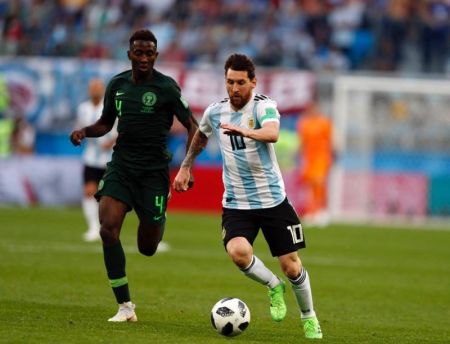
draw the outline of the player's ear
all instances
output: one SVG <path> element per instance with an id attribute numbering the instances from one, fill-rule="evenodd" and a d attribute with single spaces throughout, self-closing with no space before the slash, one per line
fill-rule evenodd
<path id="1" fill-rule="evenodd" d="M 257 79 L 255 76 L 251 81 L 253 88 L 255 88 L 257 83 Z"/>
<path id="2" fill-rule="evenodd" d="M 131 60 L 130 53 L 129 49 L 128 51 L 127 49 L 127 56 L 129 60 Z"/>

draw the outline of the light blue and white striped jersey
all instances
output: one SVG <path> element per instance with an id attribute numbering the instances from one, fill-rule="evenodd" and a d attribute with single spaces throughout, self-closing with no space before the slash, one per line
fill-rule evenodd
<path id="1" fill-rule="evenodd" d="M 273 143 L 267 143 L 239 136 L 224 134 L 223 129 L 219 128 L 220 123 L 229 123 L 251 129 L 259 129 L 265 122 L 272 121 L 279 122 L 280 118 L 276 102 L 266 96 L 253 93 L 251 99 L 243 108 L 236 112 L 231 107 L 229 99 L 225 99 L 221 102 L 211 104 L 205 111 L 199 125 L 199 130 L 208 137 L 215 135 L 218 139 L 223 161 L 223 171 L 222 176 L 225 190 L 222 202 L 223 207 L 235 209 L 257 209 L 274 207 L 282 202 L 286 196 L 284 184 L 276 157 Z"/>
<path id="2" fill-rule="evenodd" d="M 83 152 L 83 163 L 88 166 L 98 168 L 106 168 L 106 164 L 111 160 L 112 153 L 112 149 L 105 149 L 101 146 L 117 137 L 117 119 L 114 126 L 110 132 L 101 137 L 95 138 L 85 138 L 86 143 Z M 103 100 L 96 106 L 89 100 L 84 102 L 83 102 L 78 106 L 77 115 L 76 127 L 80 128 L 94 124 L 101 116 L 103 107 Z"/>

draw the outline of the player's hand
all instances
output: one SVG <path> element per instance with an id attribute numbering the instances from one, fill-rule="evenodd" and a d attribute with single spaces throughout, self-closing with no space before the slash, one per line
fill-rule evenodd
<path id="1" fill-rule="evenodd" d="M 194 185 L 194 178 L 192 173 L 190 173 L 190 177 L 188 183 L 188 188 L 191 189 Z"/>
<path id="2" fill-rule="evenodd" d="M 183 168 L 182 166 L 178 172 L 174 180 L 173 184 L 173 188 L 178 192 L 184 192 L 188 190 L 193 184 L 193 177 L 191 176 L 190 169 L 188 168 Z"/>
<path id="3" fill-rule="evenodd" d="M 71 133 L 70 138 L 70 139 L 73 145 L 78 146 L 82 143 L 80 142 L 85 138 L 85 134 L 83 130 L 75 130 Z"/>
<path id="4" fill-rule="evenodd" d="M 247 135 L 246 129 L 239 126 L 227 123 L 221 123 L 220 126 L 220 128 L 224 129 L 224 134 L 229 135 L 234 135 L 246 137 Z"/>

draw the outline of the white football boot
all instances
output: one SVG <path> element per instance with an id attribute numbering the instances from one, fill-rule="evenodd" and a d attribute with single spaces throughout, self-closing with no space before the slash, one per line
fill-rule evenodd
<path id="1" fill-rule="evenodd" d="M 92 242 L 100 240 L 101 238 L 98 230 L 89 230 L 84 233 L 83 232 L 83 237 L 84 241 L 88 242 Z"/>
<path id="2" fill-rule="evenodd" d="M 121 304 L 119 304 L 119 309 L 116 315 L 109 319 L 107 320 L 110 322 L 135 322 L 137 321 L 137 317 L 134 310 L 135 309 L 135 305 L 130 301 L 129 302 L 125 302 Z"/>

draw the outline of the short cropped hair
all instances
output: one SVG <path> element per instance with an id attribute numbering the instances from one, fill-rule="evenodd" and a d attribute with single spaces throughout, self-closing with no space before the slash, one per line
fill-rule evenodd
<path id="1" fill-rule="evenodd" d="M 156 48 L 157 46 L 157 41 L 156 36 L 149 30 L 145 29 L 141 29 L 136 31 L 130 36 L 129 43 L 130 47 L 132 46 L 134 41 L 139 40 L 146 41 L 150 41 L 154 43 Z"/>
<path id="2" fill-rule="evenodd" d="M 255 68 L 254 64 L 250 58 L 245 55 L 236 53 L 229 56 L 225 63 L 224 70 L 225 68 L 225 74 L 227 73 L 228 69 L 232 69 L 238 71 L 247 71 L 248 76 L 250 80 L 254 79 L 255 77 Z"/>

